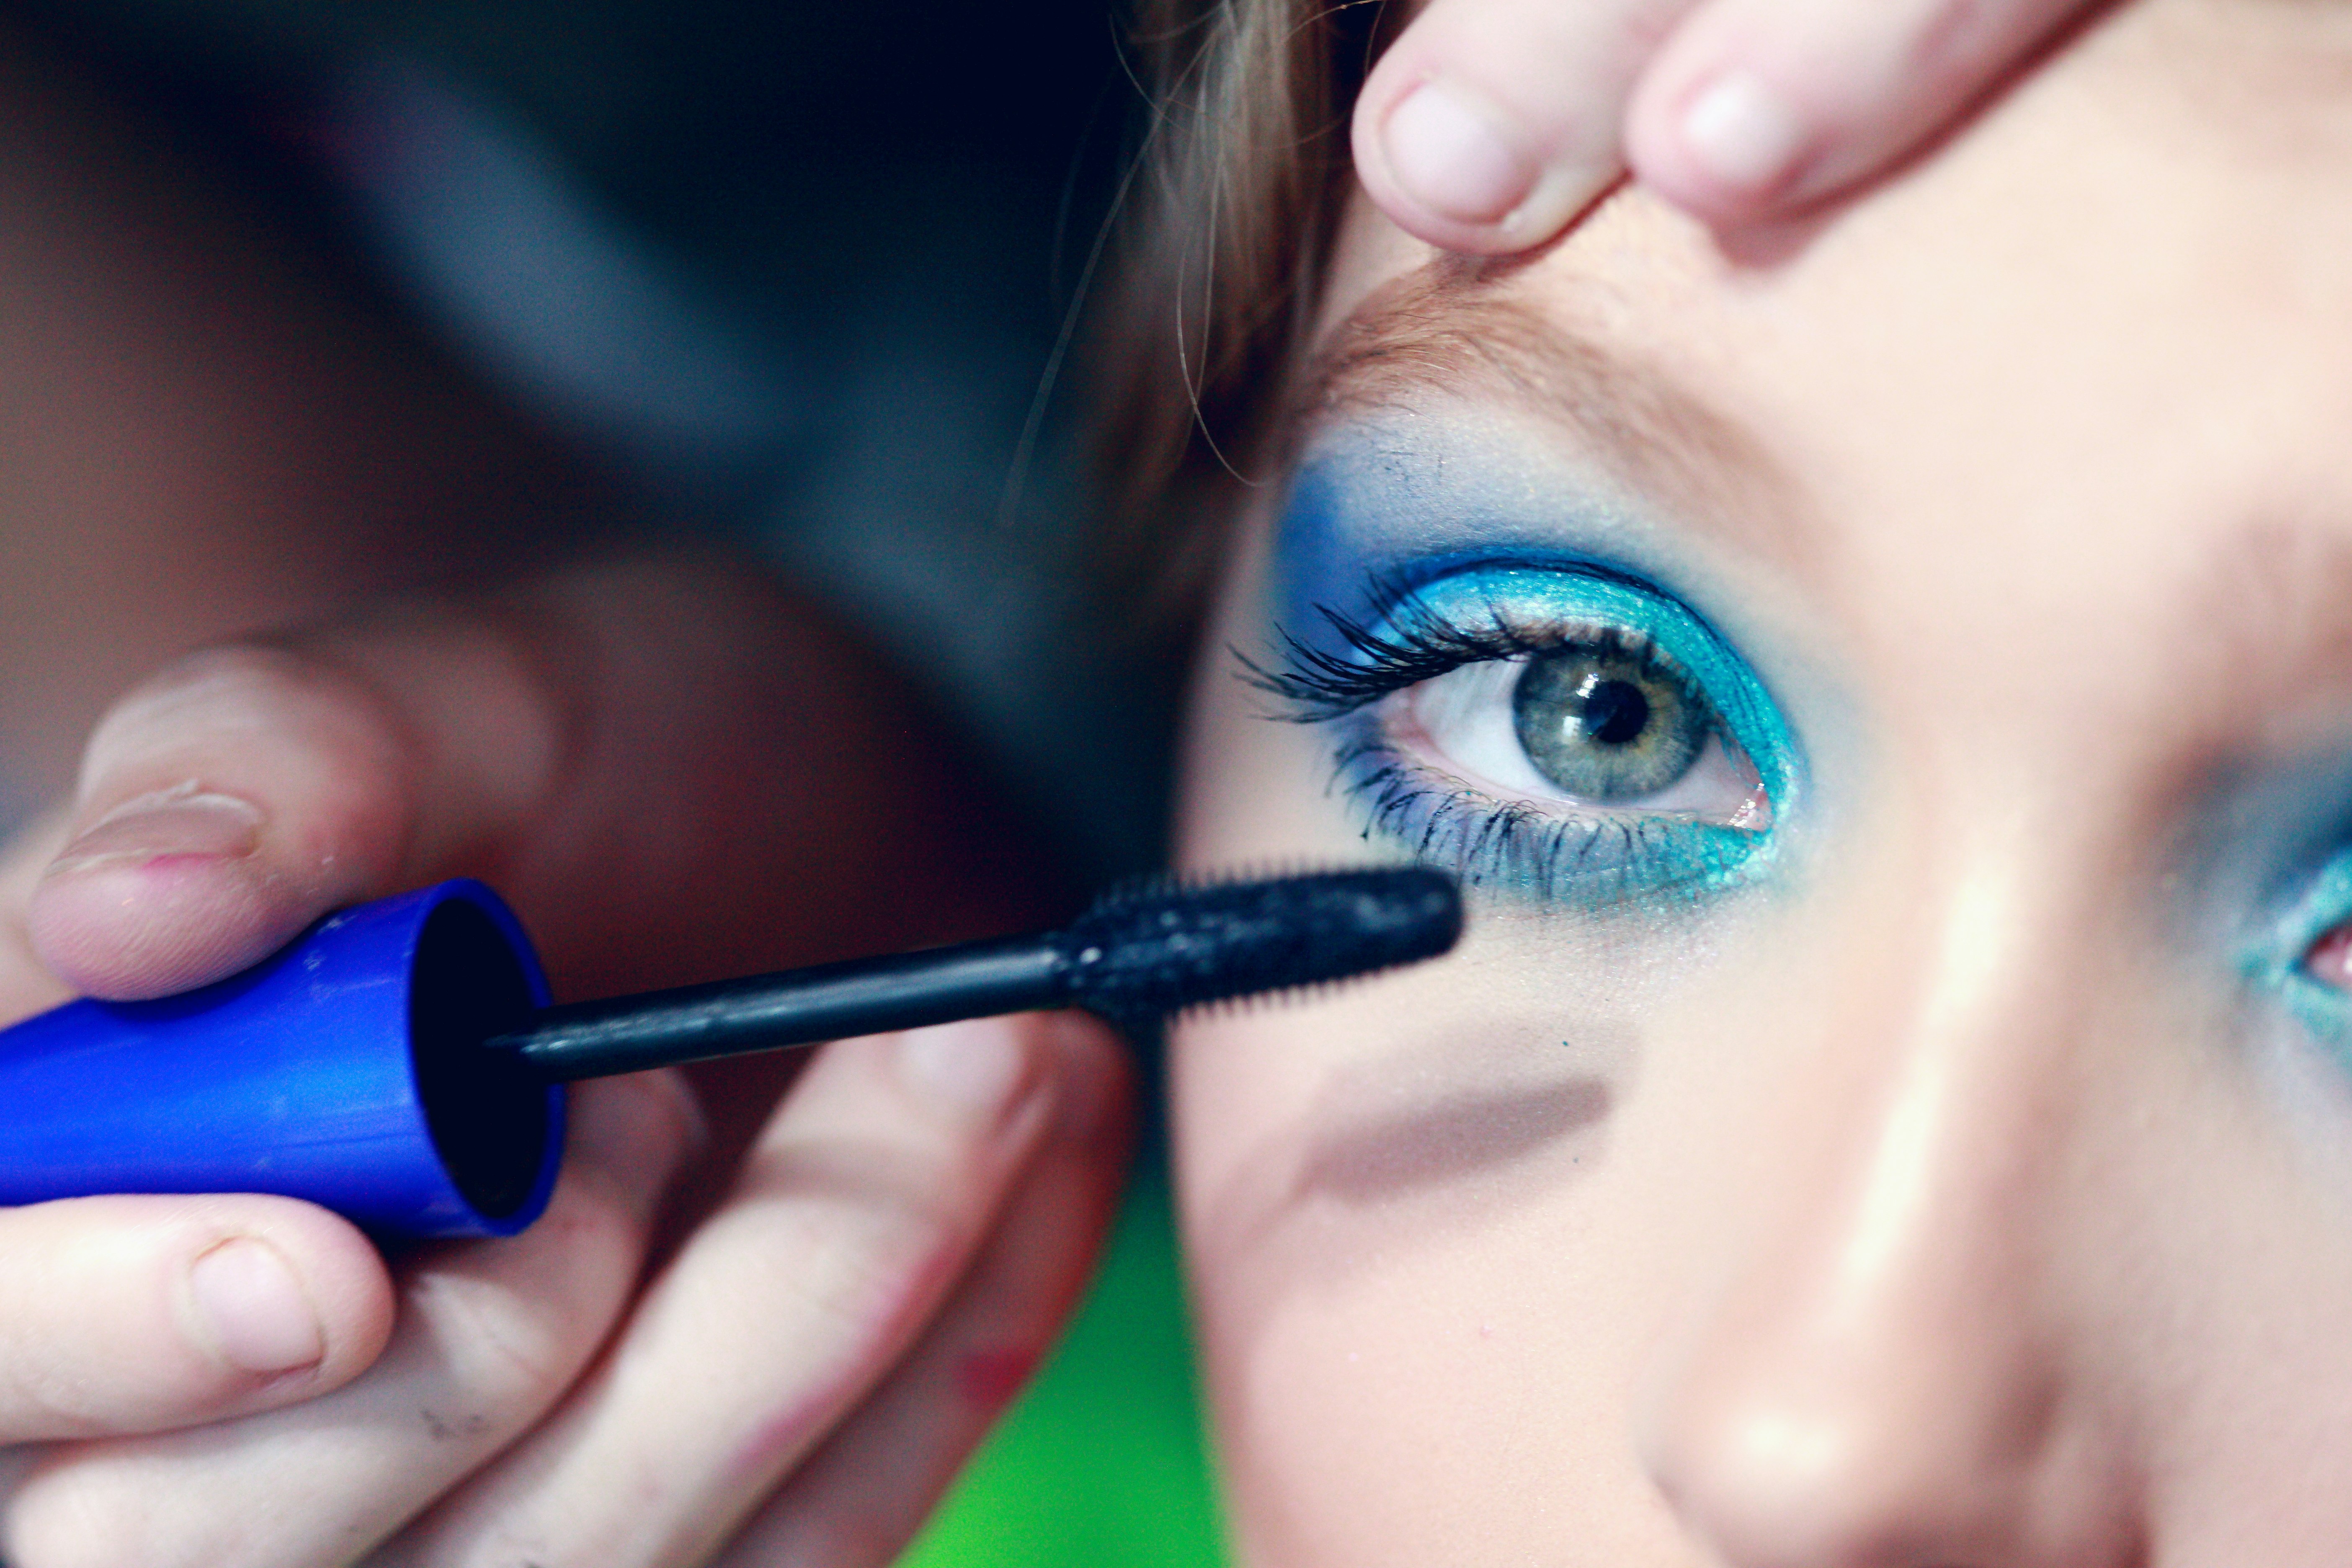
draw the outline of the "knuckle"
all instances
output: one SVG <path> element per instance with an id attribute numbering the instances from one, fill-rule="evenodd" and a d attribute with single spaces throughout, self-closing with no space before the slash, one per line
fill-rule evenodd
<path id="1" fill-rule="evenodd" d="M 429 1323 L 438 1349 L 461 1389 L 479 1406 L 504 1410 L 536 1407 L 561 1389 L 583 1362 L 593 1337 L 562 1290 L 532 1300 L 491 1282 L 452 1276 L 429 1276 L 413 1287 L 409 1300 L 421 1318 Z"/>
<path id="2" fill-rule="evenodd" d="M 27 1358 L 14 1345 L 0 1349 L 0 1406 L 5 1406 L 6 1423 L 14 1429 L 47 1436 L 79 1435 L 99 1430 L 107 1403 L 79 1376 L 52 1358 Z"/>
<path id="3" fill-rule="evenodd" d="M 151 677 L 120 699 L 93 729 L 84 769 L 91 776 L 145 759 L 157 750 L 212 740 L 259 741 L 281 746 L 294 735 L 307 750 L 374 776 L 404 765 L 411 745 L 395 711 L 369 684 L 340 667 L 280 646 L 248 642 L 200 650 Z"/>
<path id="4" fill-rule="evenodd" d="M 48 1438 L 102 1436 L 201 1418 L 236 1388 L 236 1375 L 204 1360 L 170 1321 L 84 1301 L 79 1313 L 68 1303 L 35 1304 L 11 1290 L 0 1301 L 0 1318 L 10 1329 L 0 1343 L 0 1440 L 26 1436 Z"/>

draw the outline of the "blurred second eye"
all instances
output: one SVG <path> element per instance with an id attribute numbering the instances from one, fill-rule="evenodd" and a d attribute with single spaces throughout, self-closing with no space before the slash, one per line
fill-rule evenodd
<path id="1" fill-rule="evenodd" d="M 2303 970 L 2314 979 L 2340 990 L 2352 990 L 2352 925 L 2339 925 L 2323 933 L 2305 952 L 2301 962 Z"/>

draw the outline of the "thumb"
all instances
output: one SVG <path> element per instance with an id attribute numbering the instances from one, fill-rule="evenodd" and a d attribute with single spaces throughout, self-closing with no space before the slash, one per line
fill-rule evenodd
<path id="1" fill-rule="evenodd" d="M 548 703 L 486 626 L 452 617 L 420 618 L 381 637 L 436 667 L 414 683 L 503 731 L 499 746 L 446 746 L 430 703 L 388 698 L 386 687 L 323 643 L 239 645 L 200 652 L 161 672 L 120 700 L 91 734 L 64 846 L 32 884 L 26 913 L 31 945 L 41 963 L 76 990 L 117 1000 L 160 995 L 219 979 L 268 955 L 327 909 L 388 891 L 404 869 L 515 816 L 552 770 Z"/>

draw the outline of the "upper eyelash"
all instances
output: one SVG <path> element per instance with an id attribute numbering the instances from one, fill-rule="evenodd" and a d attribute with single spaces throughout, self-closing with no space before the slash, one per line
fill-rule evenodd
<path id="1" fill-rule="evenodd" d="M 1378 632 L 1328 606 L 1315 607 L 1355 658 L 1317 648 L 1286 628 L 1276 628 L 1286 669 L 1272 670 L 1235 649 L 1248 684 L 1283 700 L 1291 710 L 1278 716 L 1300 723 L 1322 722 L 1354 712 L 1391 693 L 1469 665 L 1549 652 L 1572 640 L 1638 656 L 1649 651 L 1649 639 L 1619 626 L 1550 626 L 1537 631 L 1512 624 L 1501 605 L 1489 604 L 1490 623 L 1483 627 L 1462 625 L 1424 605 L 1408 602 L 1391 609 L 1388 626 Z"/>

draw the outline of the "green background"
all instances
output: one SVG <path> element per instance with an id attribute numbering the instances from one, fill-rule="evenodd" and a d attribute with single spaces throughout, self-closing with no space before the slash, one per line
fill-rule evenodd
<path id="1" fill-rule="evenodd" d="M 1221 1568 L 1223 1557 L 1204 1454 L 1167 1186 L 1154 1162 L 1147 1162 L 1125 1201 L 1096 1284 L 1056 1352 L 966 1470 L 944 1508 L 899 1563 L 902 1568 Z"/>

